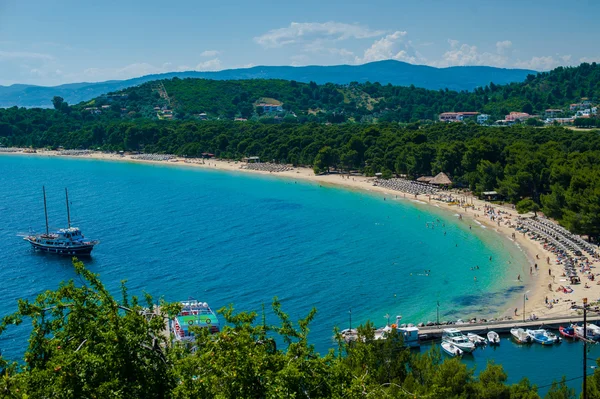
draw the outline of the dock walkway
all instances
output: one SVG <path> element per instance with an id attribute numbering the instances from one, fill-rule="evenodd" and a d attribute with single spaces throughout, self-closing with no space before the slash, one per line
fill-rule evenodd
<path id="1" fill-rule="evenodd" d="M 442 335 L 442 330 L 446 328 L 456 328 L 460 330 L 464 333 L 472 333 L 485 335 L 488 331 L 492 330 L 500 334 L 509 333 L 512 328 L 536 329 L 541 327 L 548 329 L 558 329 L 559 326 L 568 326 L 574 323 L 583 323 L 583 316 L 543 318 L 536 320 L 531 320 L 521 321 L 517 320 L 497 321 L 485 323 L 470 323 L 460 324 L 419 327 L 419 337 L 421 341 L 440 339 Z M 600 316 L 596 315 L 587 316 L 587 323 L 596 323 L 600 321 Z"/>

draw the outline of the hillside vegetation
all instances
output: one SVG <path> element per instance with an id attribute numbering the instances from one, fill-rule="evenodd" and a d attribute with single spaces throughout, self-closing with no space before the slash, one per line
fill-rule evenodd
<path id="1" fill-rule="evenodd" d="M 136 117 L 157 118 L 154 107 L 159 106 L 173 111 L 175 119 L 187 120 L 196 118 L 200 113 L 206 113 L 208 118 L 217 119 L 249 118 L 263 116 L 256 104 L 260 98 L 270 98 L 282 103 L 284 111 L 277 116 L 295 118 L 301 123 L 309 121 L 338 123 L 351 121 L 356 122 L 411 122 L 437 119 L 439 113 L 450 111 L 476 111 L 490 115 L 495 119 L 501 119 L 511 111 L 525 112 L 542 116 L 547 108 L 558 108 L 568 110 L 569 104 L 580 102 L 581 98 L 587 98 L 594 103 L 600 102 L 600 65 L 594 63 L 572 68 L 558 68 L 550 72 L 528 75 L 525 82 L 505 85 L 490 84 L 471 91 L 429 90 L 412 86 L 395 86 L 376 83 L 352 83 L 345 85 L 307 83 L 279 80 L 246 80 L 224 81 L 197 79 L 173 79 L 147 83 L 120 91 L 129 97 L 110 96 L 98 98 L 85 106 L 113 104 L 119 109 L 123 108 Z"/>

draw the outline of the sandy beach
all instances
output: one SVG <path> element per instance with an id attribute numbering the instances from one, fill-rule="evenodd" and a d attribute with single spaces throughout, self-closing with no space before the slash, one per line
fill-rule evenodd
<path id="1" fill-rule="evenodd" d="M 241 168 L 244 164 L 240 162 L 212 159 L 201 160 L 195 159 L 174 158 L 168 161 L 155 161 L 134 159 L 129 155 L 124 155 L 93 152 L 84 155 L 70 156 L 54 151 L 39 150 L 35 153 L 11 152 L 2 152 L 0 155 L 82 158 L 108 161 L 127 162 L 192 167 L 244 173 L 264 174 L 289 179 L 308 181 L 324 185 L 332 185 L 380 194 L 384 197 L 414 200 L 462 216 L 458 222 L 471 225 L 473 229 L 485 227 L 496 232 L 519 247 L 525 254 L 528 264 L 523 265 L 524 274 L 519 282 L 514 283 L 524 285 L 524 290 L 527 294 L 525 318 L 535 315 L 540 318 L 575 315 L 577 311 L 571 309 L 572 301 L 581 306 L 584 297 L 595 303 L 600 296 L 600 286 L 582 277 L 581 284 L 572 286 L 574 292 L 566 293 L 555 290 L 559 285 L 570 286 L 563 274 L 563 266 L 557 262 L 557 256 L 544 248 L 542 242 L 533 240 L 514 229 L 519 214 L 509 205 L 505 206 L 495 205 L 480 200 L 469 194 L 451 190 L 444 193 L 462 200 L 470 206 L 460 207 L 459 205 L 437 200 L 433 196 L 408 194 L 375 185 L 376 179 L 362 176 L 336 174 L 322 175 L 315 175 L 311 168 L 292 167 L 285 171 L 275 173 Z M 523 319 L 523 294 L 518 294 L 513 298 L 507 298 L 511 306 L 502 316 L 510 316 L 518 320 Z M 588 257 L 595 267 L 598 263 L 594 259 Z M 552 308 L 547 305 L 546 300 L 553 303 Z M 584 288 L 588 283 L 590 288 Z"/>

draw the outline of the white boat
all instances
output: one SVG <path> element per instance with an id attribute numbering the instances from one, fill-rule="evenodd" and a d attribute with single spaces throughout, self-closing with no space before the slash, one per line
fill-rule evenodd
<path id="1" fill-rule="evenodd" d="M 447 341 L 442 341 L 441 346 L 443 351 L 450 356 L 454 357 L 457 356 L 461 356 L 464 352 L 459 348 L 451 343 Z"/>
<path id="2" fill-rule="evenodd" d="M 483 337 L 473 333 L 469 333 L 468 332 L 467 337 L 469 340 L 470 341 L 477 346 L 487 345 L 487 340 Z"/>
<path id="3" fill-rule="evenodd" d="M 532 330 L 526 330 L 528 335 L 533 342 L 539 343 L 543 345 L 552 345 L 557 342 L 557 338 L 555 334 L 550 333 L 546 330 L 542 329 Z"/>
<path id="4" fill-rule="evenodd" d="M 527 343 L 531 342 L 531 339 L 525 330 L 521 328 L 511 328 L 510 332 L 513 338 L 519 343 Z"/>
<path id="5" fill-rule="evenodd" d="M 499 345 L 500 343 L 500 338 L 499 334 L 494 331 L 489 331 L 487 334 L 487 338 L 490 345 Z"/>
<path id="6" fill-rule="evenodd" d="M 469 353 L 475 351 L 475 345 L 458 329 L 451 328 L 449 329 L 444 329 L 442 333 L 442 340 L 450 343 L 462 350 L 463 352 L 467 352 Z"/>
<path id="7" fill-rule="evenodd" d="M 596 341 L 600 340 L 600 327 L 594 324 L 588 323 L 586 325 L 586 337 L 587 339 Z M 575 328 L 575 335 L 579 338 L 583 338 L 584 336 L 583 326 L 574 326 Z"/>

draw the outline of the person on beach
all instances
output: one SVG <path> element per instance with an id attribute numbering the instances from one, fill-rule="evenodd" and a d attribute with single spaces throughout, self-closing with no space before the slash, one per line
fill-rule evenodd
<path id="1" fill-rule="evenodd" d="M 517 280 L 520 281 L 521 281 L 521 277 L 519 273 Z"/>
<path id="2" fill-rule="evenodd" d="M 515 316 L 517 316 L 517 310 L 519 309 L 515 308 L 514 313 Z"/>

